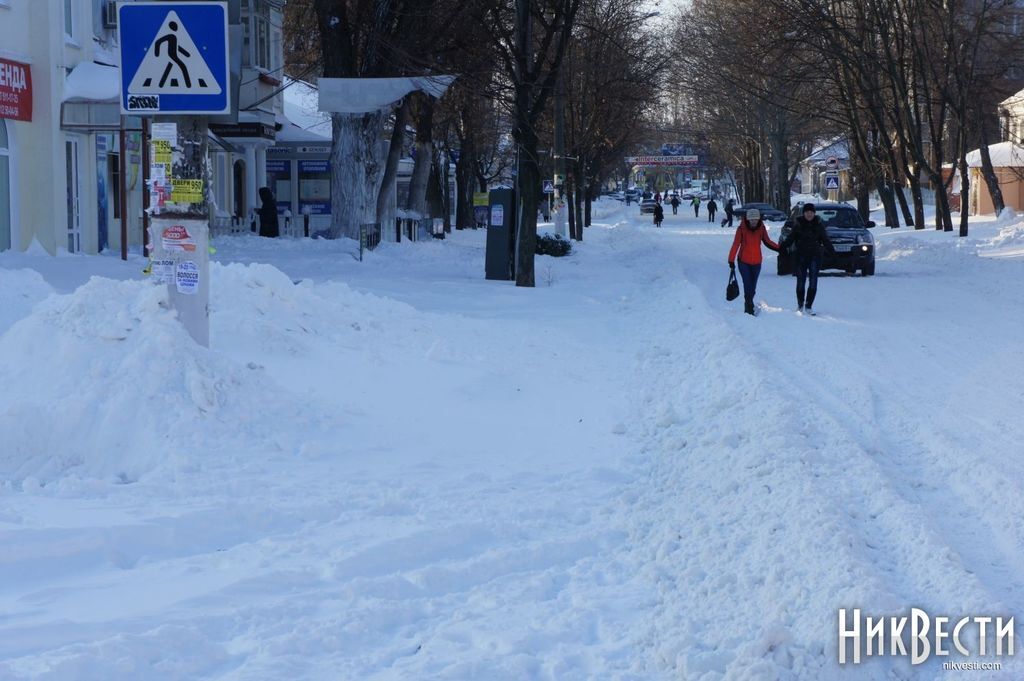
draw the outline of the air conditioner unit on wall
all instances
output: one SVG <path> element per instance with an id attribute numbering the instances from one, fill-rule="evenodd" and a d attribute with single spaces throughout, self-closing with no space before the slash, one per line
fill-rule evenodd
<path id="1" fill-rule="evenodd" d="M 103 27 L 109 29 L 117 29 L 117 4 L 116 0 L 107 0 L 103 6 Z"/>

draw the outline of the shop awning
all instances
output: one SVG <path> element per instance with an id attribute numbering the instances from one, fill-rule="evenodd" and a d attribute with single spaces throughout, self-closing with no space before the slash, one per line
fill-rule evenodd
<path id="1" fill-rule="evenodd" d="M 422 91 L 433 97 L 440 97 L 454 80 L 456 76 L 443 75 L 437 76 L 382 78 L 322 78 L 318 79 L 319 97 L 318 111 L 345 114 L 358 114 L 369 113 L 388 108 L 413 91 Z"/>
<path id="2" fill-rule="evenodd" d="M 86 131 L 117 130 L 121 125 L 119 68 L 90 62 L 82 62 L 75 66 L 65 79 L 61 110 L 61 128 Z"/>

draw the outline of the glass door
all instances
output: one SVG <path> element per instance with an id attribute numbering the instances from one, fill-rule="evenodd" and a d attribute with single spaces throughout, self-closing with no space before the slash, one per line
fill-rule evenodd
<path id="1" fill-rule="evenodd" d="M 0 251 L 9 250 L 12 244 L 12 220 L 10 178 L 10 157 L 8 133 L 5 121 L 0 118 Z"/>
<path id="2" fill-rule="evenodd" d="M 81 248 L 81 202 L 79 156 L 79 143 L 77 139 L 69 138 L 66 141 L 66 170 L 67 192 L 67 247 L 69 252 L 78 252 Z"/>

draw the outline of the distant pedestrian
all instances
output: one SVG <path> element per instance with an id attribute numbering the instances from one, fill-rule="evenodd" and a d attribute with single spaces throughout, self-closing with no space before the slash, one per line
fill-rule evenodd
<path id="1" fill-rule="evenodd" d="M 799 313 L 805 312 L 811 315 L 815 314 L 812 307 L 815 299 L 819 272 L 824 252 L 834 256 L 835 251 L 828 236 L 824 223 L 816 214 L 814 203 L 806 203 L 803 207 L 803 215 L 796 219 L 790 232 L 780 243 L 782 250 L 789 250 L 793 245 L 797 279 L 796 293 Z"/>
<path id="2" fill-rule="evenodd" d="M 661 191 L 657 191 L 654 196 L 654 200 L 658 203 L 660 204 L 662 200 L 662 196 L 660 192 Z"/>
<path id="3" fill-rule="evenodd" d="M 722 227 L 728 226 L 732 228 L 734 215 L 734 198 L 729 198 L 726 203 L 724 208 L 726 217 L 722 222 Z"/>
<path id="4" fill-rule="evenodd" d="M 631 205 L 631 199 L 632 195 L 631 191 L 627 190 L 625 193 L 625 203 L 627 207 Z"/>
<path id="5" fill-rule="evenodd" d="M 679 199 L 678 195 L 673 195 L 670 203 L 671 203 L 673 214 L 678 214 L 678 209 L 681 203 L 680 199 Z"/>
<path id="6" fill-rule="evenodd" d="M 759 209 L 749 209 L 737 228 L 732 246 L 729 252 L 728 261 L 730 269 L 734 268 L 738 256 L 740 273 L 743 283 L 745 307 L 744 312 L 755 316 L 754 297 L 762 263 L 762 242 L 772 250 L 778 252 L 780 246 L 771 240 L 761 219 Z"/>
<path id="7" fill-rule="evenodd" d="M 656 227 L 660 228 L 664 218 L 664 211 L 662 205 L 659 203 L 655 203 L 654 207 L 653 218 L 654 223 Z"/>
<path id="8" fill-rule="evenodd" d="M 713 223 L 715 219 L 715 215 L 718 207 L 716 201 L 712 198 L 707 205 L 707 209 L 709 216 L 709 222 Z"/>
<path id="9" fill-rule="evenodd" d="M 701 200 L 699 196 L 694 196 L 690 203 L 694 207 L 695 217 L 699 217 L 699 211 Z"/>
<path id="10" fill-rule="evenodd" d="M 259 221 L 259 235 L 263 237 L 268 237 L 275 238 L 279 236 L 279 232 L 278 213 L 276 201 L 270 188 L 268 187 L 263 187 L 259 189 L 259 195 L 263 205 L 258 209 Z"/>

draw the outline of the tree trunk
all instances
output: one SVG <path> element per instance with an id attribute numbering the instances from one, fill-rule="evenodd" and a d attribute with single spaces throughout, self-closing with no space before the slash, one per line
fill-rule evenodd
<path id="1" fill-rule="evenodd" d="M 575 205 L 575 190 L 574 182 L 569 179 L 567 174 L 566 185 L 566 189 L 564 199 L 566 203 L 567 211 L 568 226 L 570 239 L 577 240 L 576 229 L 576 222 L 575 218 L 576 214 Z"/>
<path id="2" fill-rule="evenodd" d="M 382 111 L 368 114 L 354 115 L 332 114 L 332 146 L 330 159 L 332 168 L 331 195 L 332 217 L 330 233 L 331 238 L 344 237 L 358 239 L 360 224 L 376 222 L 376 203 L 385 165 L 381 141 L 381 131 L 386 122 L 387 114 Z"/>
<path id="3" fill-rule="evenodd" d="M 894 192 L 904 218 L 904 223 L 909 227 L 915 226 L 914 220 L 907 200 L 903 186 L 899 183 L 894 183 Z"/>
<path id="4" fill-rule="evenodd" d="M 377 198 L 376 210 L 377 220 L 382 226 L 394 220 L 394 211 L 395 203 L 393 199 L 394 195 L 398 164 L 400 159 L 404 140 L 405 127 L 409 108 L 409 101 L 408 96 L 395 112 L 395 123 L 389 146 L 387 159 L 381 186 Z"/>
<path id="5" fill-rule="evenodd" d="M 997 175 L 992 164 L 989 146 L 987 125 L 985 123 L 985 115 L 978 116 L 980 131 L 980 144 L 979 149 L 981 157 L 981 172 L 991 197 L 997 218 L 1006 206 Z M 968 204 L 966 200 L 967 195 L 962 187 L 961 192 L 961 214 L 967 213 Z M 963 176 L 961 185 L 966 186 L 965 179 L 969 184 L 969 177 Z"/>
<path id="6" fill-rule="evenodd" d="M 434 99 L 421 94 L 416 119 L 415 157 L 413 173 L 411 177 L 406 209 L 417 212 L 425 218 L 429 211 L 426 201 L 427 184 L 429 179 L 431 166 L 433 162 L 433 140 L 432 131 L 433 125 Z"/>
<path id="7" fill-rule="evenodd" d="M 883 204 L 886 217 L 886 223 L 892 228 L 899 228 L 900 224 L 899 218 L 894 197 L 894 191 L 886 182 L 883 178 L 879 178 L 876 185 L 876 189 Z"/>
<path id="8" fill-rule="evenodd" d="M 592 205 L 594 198 L 594 186 L 588 184 L 586 195 L 584 227 L 590 227 L 592 223 Z M 581 241 L 582 239 L 582 231 L 581 233 Z"/>
<path id="9" fill-rule="evenodd" d="M 908 180 L 910 186 L 914 210 L 914 218 L 913 223 L 916 229 L 924 229 L 925 220 L 924 217 L 924 208 L 921 184 L 919 179 L 916 175 L 912 175 Z"/>
<path id="10" fill-rule="evenodd" d="M 518 202 L 520 209 L 516 238 L 516 285 L 522 287 L 535 287 L 534 261 L 536 246 L 538 200 L 538 189 L 541 182 L 537 162 L 537 137 L 531 126 L 521 124 L 519 169 L 518 178 Z"/>
<path id="11" fill-rule="evenodd" d="M 961 209 L 960 214 L 959 237 L 968 237 L 968 228 L 969 212 L 965 204 L 964 197 L 969 196 L 970 186 L 969 169 L 966 157 L 966 153 L 962 153 L 960 158 L 961 186 Z M 987 150 L 987 146 L 983 143 L 982 148 Z"/>
<path id="12" fill-rule="evenodd" d="M 945 187 L 941 179 L 941 175 L 930 175 L 931 184 L 936 187 L 936 218 L 937 222 L 936 229 L 942 229 L 946 231 L 952 231 L 951 213 L 948 200 L 948 196 L 945 190 Z"/>
<path id="13" fill-rule="evenodd" d="M 868 186 L 866 182 L 858 181 L 856 187 L 856 197 L 858 212 L 865 221 L 870 220 L 870 200 Z"/>
<path id="14" fill-rule="evenodd" d="M 476 227 L 473 197 L 476 186 L 474 170 L 476 163 L 476 150 L 471 137 L 467 137 L 462 143 L 458 160 L 456 164 L 456 192 L 457 196 L 456 211 L 456 229 L 472 228 Z"/>

